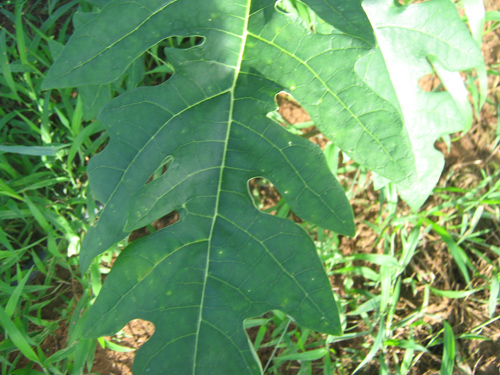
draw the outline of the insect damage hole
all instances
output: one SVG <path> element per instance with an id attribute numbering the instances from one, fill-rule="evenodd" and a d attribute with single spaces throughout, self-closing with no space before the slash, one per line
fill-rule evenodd
<path id="1" fill-rule="evenodd" d="M 324 148 L 328 142 L 328 140 L 318 129 L 305 109 L 288 93 L 284 92 L 281 92 L 274 98 L 278 106 L 278 110 L 267 114 L 269 118 L 283 126 L 291 133 L 302 137 L 308 139 L 322 148 Z"/>
<path id="2" fill-rule="evenodd" d="M 150 48 L 145 56 L 145 75 L 147 79 L 147 85 L 153 86 L 158 85 L 166 81 L 174 74 L 175 70 L 168 57 L 168 50 L 173 48 L 176 49 L 190 49 L 202 45 L 206 39 L 201 36 L 196 35 L 192 36 L 171 36 L 161 41 L 154 46 Z"/>
<path id="3" fill-rule="evenodd" d="M 445 90 L 438 76 L 434 71 L 433 73 L 427 74 L 421 77 L 418 82 L 419 87 L 424 91 L 429 92 L 433 92 Z"/>
<path id="4" fill-rule="evenodd" d="M 151 183 L 151 182 L 156 180 L 165 174 L 170 166 L 173 162 L 174 158 L 170 155 L 169 155 L 161 162 L 157 168 L 153 173 L 148 179 L 146 183 Z"/>
<path id="5" fill-rule="evenodd" d="M 282 199 L 280 194 L 273 184 L 269 180 L 259 177 L 249 179 L 248 186 L 249 192 L 254 202 L 255 207 L 259 209 L 260 211 L 282 217 L 287 217 L 290 211 L 288 204 Z"/>
<path id="6" fill-rule="evenodd" d="M 112 336 L 105 337 L 105 349 L 99 345 L 95 356 L 94 365 L 92 368 L 93 373 L 100 370 L 100 373 L 109 373 L 109 364 L 110 358 L 116 358 L 115 364 L 120 373 L 130 373 L 129 367 L 125 364 L 133 362 L 137 350 L 152 337 L 155 331 L 155 327 L 152 322 L 140 319 L 134 319 L 128 323 L 125 327 L 116 334 Z M 130 351 L 121 350 L 116 351 L 118 348 L 114 345 L 120 345 L 121 347 L 134 349 Z"/>
<path id="7" fill-rule="evenodd" d="M 130 234 L 128 239 L 129 243 L 153 233 L 161 229 L 165 228 L 174 224 L 179 221 L 179 215 L 178 211 L 172 211 L 172 212 L 149 224 L 141 228 L 135 230 Z"/>

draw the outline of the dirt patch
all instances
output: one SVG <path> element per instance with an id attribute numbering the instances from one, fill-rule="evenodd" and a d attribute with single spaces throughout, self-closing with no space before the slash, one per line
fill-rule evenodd
<path id="1" fill-rule="evenodd" d="M 292 96 L 285 92 L 281 92 L 276 97 L 276 101 L 279 107 L 278 111 L 285 121 L 282 125 L 286 126 L 289 124 L 299 124 L 311 122 L 311 119 L 309 115 Z M 301 131 L 303 137 L 309 139 L 314 143 L 318 144 L 323 149 L 329 141 L 318 129 L 315 125 L 311 125 L 302 129 Z"/>
<path id="2" fill-rule="evenodd" d="M 284 92 L 280 92 L 276 97 L 276 101 L 278 105 L 280 114 L 288 123 L 293 124 L 297 124 L 305 122 L 311 121 L 309 114 L 301 107 L 299 103 L 294 100 L 290 95 Z"/>
<path id="3" fill-rule="evenodd" d="M 122 352 L 111 350 L 98 345 L 96 352 L 94 364 L 92 371 L 96 373 L 115 375 L 132 375 L 132 367 L 136 351 Z M 120 333 L 106 339 L 126 348 L 138 349 L 151 337 L 154 332 L 154 325 L 150 322 L 139 319 L 130 322 L 124 327 Z"/>

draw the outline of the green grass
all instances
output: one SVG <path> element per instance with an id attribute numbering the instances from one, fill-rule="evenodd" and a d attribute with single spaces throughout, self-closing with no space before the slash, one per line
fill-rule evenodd
<path id="1" fill-rule="evenodd" d="M 90 345 L 78 340 L 79 314 L 90 304 L 89 278 L 78 273 L 78 258 L 81 238 L 94 217 L 95 202 L 89 197 L 85 168 L 87 158 L 95 152 L 102 141 L 98 134 L 84 130 L 81 101 L 71 90 L 42 92 L 40 88 L 44 75 L 53 60 L 53 44 L 67 42 L 72 13 L 79 2 L 3 2 L 0 7 L 3 27 L 0 33 L 0 119 L 0 244 L 1 304 L 0 317 L 2 329 L 0 344 L 2 374 L 8 374 L 30 369 L 49 374 L 81 373 L 84 362 L 93 356 L 94 342 Z M 69 327 L 68 340 L 63 346 L 47 352 L 41 349 L 49 338 L 59 335 L 64 326 Z"/>
<path id="2" fill-rule="evenodd" d="M 459 368 L 472 369 L 482 354 L 475 349 L 480 341 L 488 342 L 500 330 L 498 310 L 500 263 L 500 169 L 491 159 L 476 167 L 450 168 L 424 209 L 414 213 L 398 200 L 394 187 L 389 185 L 379 192 L 373 192 L 370 173 L 344 157 L 344 163 L 331 163 L 330 167 L 344 185 L 357 214 L 358 233 L 351 241 L 303 222 L 299 223 L 312 235 L 331 279 L 341 312 L 345 334 L 341 337 L 325 336 L 296 325 L 291 318 L 278 311 L 245 322 L 267 374 L 352 374 L 356 369 L 360 373 L 373 369 L 382 374 L 422 374 L 429 370 L 445 375 Z M 104 126 L 88 115 L 98 111 L 81 94 L 70 90 L 41 91 L 40 86 L 46 71 L 71 32 L 71 17 L 80 1 L 4 1 L 0 6 L 2 26 L 0 37 L 0 363 L 3 374 L 81 374 L 92 367 L 97 342 L 80 339 L 86 309 L 100 291 L 103 275 L 107 272 L 117 249 L 112 249 L 94 262 L 89 273 L 82 275 L 78 268 L 78 255 L 81 240 L 99 208 L 89 190 L 85 169 L 88 159 L 106 144 Z M 142 84 L 154 84 L 164 81 L 172 72 L 159 46 L 149 50 L 137 77 L 131 71 L 119 82 L 110 86 L 108 98 Z M 281 217 L 293 217 L 283 200 L 276 207 L 260 207 Z M 499 26 L 498 12 L 486 12 L 486 33 Z M 46 344 L 63 333 L 66 326 L 69 331 L 59 346 L 48 352 Z M 201 41 L 172 39 L 163 42 L 165 46 L 178 45 L 188 47 Z M 476 110 L 484 103 L 481 92 L 469 85 Z M 299 135 L 312 123 L 286 125 Z M 329 144 L 325 150 L 333 161 L 337 159 L 340 150 Z M 112 349 L 125 350 L 102 338 L 100 344 Z M 267 182 L 256 181 L 255 199 L 262 199 L 258 188 Z M 498 66 L 492 66 L 487 74 L 498 75 Z M 491 148 L 498 146 L 498 131 Z M 314 130 L 305 133 L 308 138 L 317 134 Z M 275 121 L 284 122 L 275 113 Z"/>

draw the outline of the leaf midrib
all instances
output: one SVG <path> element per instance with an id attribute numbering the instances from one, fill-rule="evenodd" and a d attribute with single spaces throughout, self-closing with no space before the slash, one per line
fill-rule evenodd
<path id="1" fill-rule="evenodd" d="M 206 263 L 204 276 L 203 287 L 200 303 L 199 314 L 197 323 L 193 359 L 193 364 L 192 375 L 196 374 L 197 359 L 201 324 L 203 320 L 203 315 L 205 295 L 209 273 L 211 253 L 212 244 L 212 240 L 214 236 L 215 225 L 219 215 L 219 207 L 222 188 L 223 176 L 225 168 L 229 139 L 231 132 L 231 126 L 233 122 L 233 116 L 235 100 L 235 91 L 243 59 L 244 50 L 246 45 L 246 41 L 248 34 L 248 24 L 250 16 L 250 10 L 251 0 L 246 0 L 246 8 L 242 33 L 240 49 L 237 63 L 235 69 L 233 81 L 229 90 L 230 96 L 230 107 L 228 113 L 228 123 L 219 177 L 216 196 L 215 208 L 208 239 L 207 250 Z"/>

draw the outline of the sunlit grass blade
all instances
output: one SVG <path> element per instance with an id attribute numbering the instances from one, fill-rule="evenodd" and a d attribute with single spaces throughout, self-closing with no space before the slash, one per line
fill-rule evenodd
<path id="1" fill-rule="evenodd" d="M 353 373 L 354 374 L 358 372 L 360 370 L 368 363 L 372 360 L 382 346 L 385 336 L 385 324 L 384 319 L 381 319 L 379 325 L 379 330 L 377 334 L 376 338 L 369 352 L 365 358 L 363 360 L 357 367 Z"/>
<path id="2" fill-rule="evenodd" d="M 482 43 L 483 29 L 485 21 L 485 8 L 484 4 L 482 0 L 462 0 L 461 3 L 463 6 L 470 26 L 471 32 L 475 40 L 480 46 Z"/>
<path id="3" fill-rule="evenodd" d="M 103 348 L 107 348 L 114 351 L 123 353 L 135 351 L 136 349 L 123 346 L 106 339 L 102 338 L 99 338 L 98 341 L 100 343 Z"/>
<path id="4" fill-rule="evenodd" d="M 276 360 L 281 361 L 289 361 L 293 360 L 298 361 L 312 361 L 317 360 L 322 358 L 326 355 L 328 355 L 328 349 L 326 348 L 319 348 L 321 349 L 316 349 L 300 353 L 296 353 L 277 357 Z"/>
<path id="5" fill-rule="evenodd" d="M 45 232 L 46 233 L 50 233 L 52 232 L 52 228 L 51 226 L 40 210 L 40 208 L 35 204 L 33 202 L 31 198 L 25 195 L 24 200 L 33 216 Z"/>
<path id="6" fill-rule="evenodd" d="M 474 294 L 480 290 L 481 289 L 478 289 L 462 291 L 440 290 L 432 287 L 429 288 L 432 292 L 432 293 L 438 296 L 449 298 L 458 299 L 467 297 Z"/>
<path id="7" fill-rule="evenodd" d="M 360 305 L 354 310 L 347 313 L 347 315 L 358 315 L 372 311 L 380 307 L 381 301 L 381 295 L 374 297 L 366 302 Z"/>
<path id="8" fill-rule="evenodd" d="M 490 295 L 488 303 L 488 309 L 489 317 L 491 318 L 494 316 L 498 302 L 498 299 L 500 288 L 498 277 L 498 274 L 494 273 L 491 278 L 490 289 Z"/>
<path id="9" fill-rule="evenodd" d="M 406 375 L 410 370 L 411 369 L 414 355 L 414 349 L 407 349 L 405 352 L 402 363 L 401 364 L 401 374 Z"/>
<path id="10" fill-rule="evenodd" d="M 95 134 L 103 131 L 105 127 L 103 123 L 99 122 L 93 122 L 80 131 L 77 135 L 72 143 L 68 153 L 67 159 L 68 171 L 71 173 L 73 166 L 73 161 L 76 155 L 84 143 L 89 140 L 89 137 Z"/>
<path id="11" fill-rule="evenodd" d="M 483 33 L 486 17 L 485 7 L 483 0 L 462 0 L 461 3 L 463 5 L 473 37 L 479 46 L 481 46 L 483 42 Z M 486 100 L 488 88 L 487 77 L 487 72 L 484 66 L 482 66 L 477 68 L 477 74 L 479 79 L 480 91 L 478 109 L 482 108 Z"/>
<path id="12" fill-rule="evenodd" d="M 18 52 L 22 65 L 28 65 L 28 61 L 27 52 L 28 50 L 25 41 L 25 36 L 22 17 L 23 15 L 23 11 L 24 2 L 18 1 L 15 8 L 15 19 L 16 39 Z"/>
<path id="13" fill-rule="evenodd" d="M 413 340 L 407 340 L 391 339 L 387 339 L 389 340 L 385 340 L 384 345 L 402 347 L 400 348 L 410 349 L 414 351 L 430 352 L 429 351 L 429 350 L 423 346 L 418 344 Z"/>
<path id="14" fill-rule="evenodd" d="M 453 331 L 451 327 L 447 321 L 443 321 L 444 327 L 444 331 L 443 352 L 441 368 L 440 375 L 453 375 L 454 364 L 455 360 L 455 339 Z"/>
<path id="15" fill-rule="evenodd" d="M 381 291 L 380 312 L 381 314 L 385 313 L 390 304 L 391 299 L 392 285 L 392 276 L 394 273 L 394 268 L 389 266 L 381 266 L 380 270 L 381 284 Z"/>
<path id="16" fill-rule="evenodd" d="M 260 326 L 254 341 L 254 349 L 256 352 L 259 348 L 262 342 L 267 331 L 267 328 L 265 324 L 264 324 Z"/>
<path id="17" fill-rule="evenodd" d="M 381 352 L 381 354 L 379 354 L 379 358 L 378 362 L 380 367 L 379 374 L 380 375 L 389 375 L 389 369 L 387 364 L 384 358 L 384 356 Z"/>

